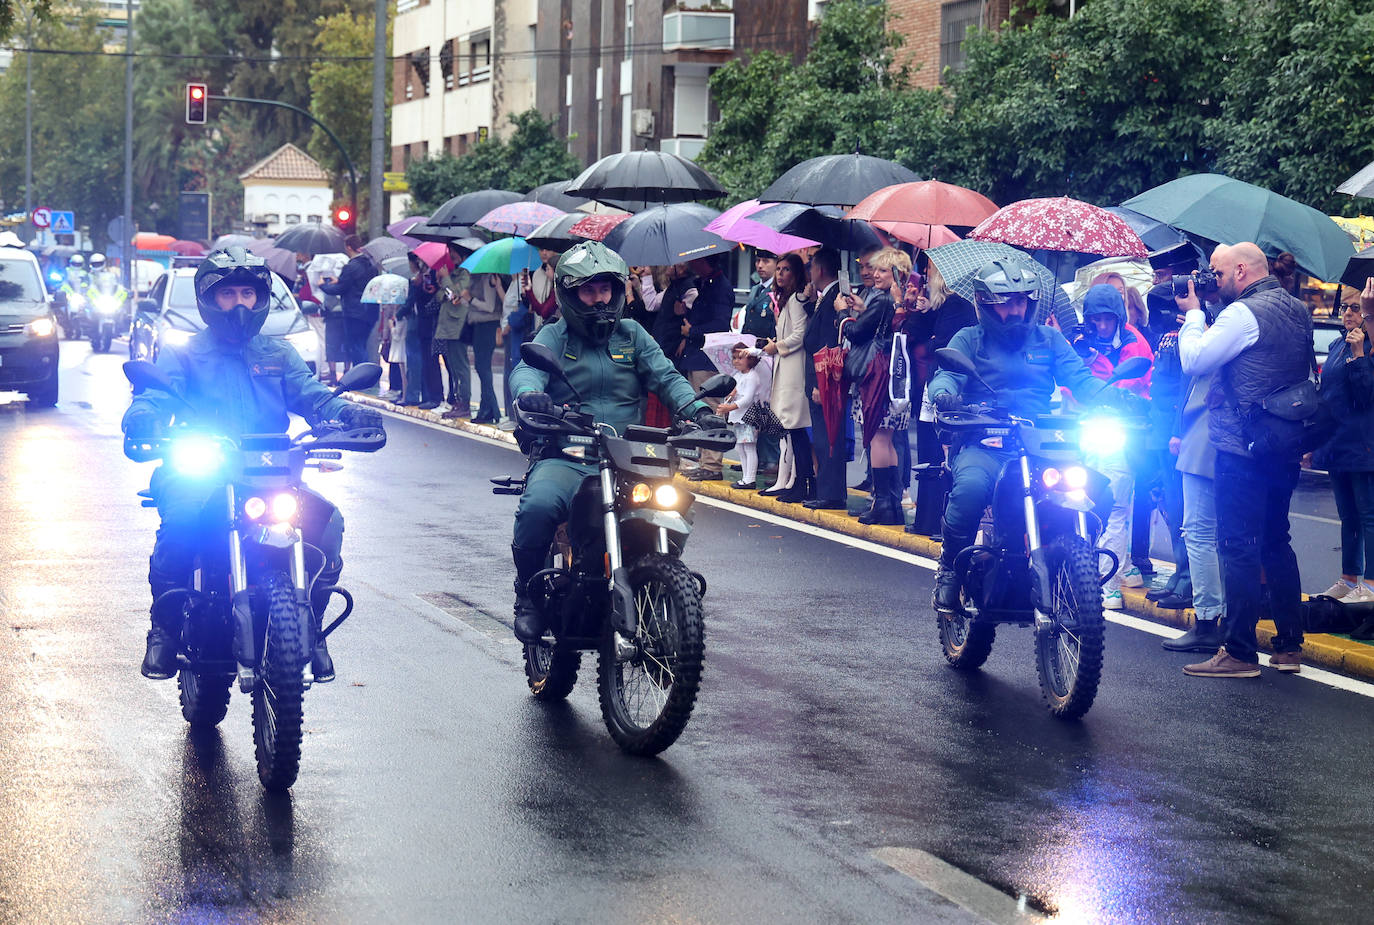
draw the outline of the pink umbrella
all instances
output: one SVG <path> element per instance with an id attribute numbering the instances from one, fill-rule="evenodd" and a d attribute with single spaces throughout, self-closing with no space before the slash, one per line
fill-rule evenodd
<path id="1" fill-rule="evenodd" d="M 973 240 L 999 242 L 1023 249 L 1056 251 L 1110 257 L 1147 258 L 1147 249 L 1136 232 L 1120 217 L 1102 208 L 1066 197 L 1024 200 L 1005 206 L 979 224 L 968 237 Z"/>
<path id="2" fill-rule="evenodd" d="M 446 245 L 439 242 L 423 242 L 411 251 L 428 266 L 433 269 L 445 269 L 452 270 L 452 262 Z"/>
<path id="3" fill-rule="evenodd" d="M 427 220 L 427 216 L 411 216 L 393 223 L 387 226 L 387 233 L 398 240 L 402 241 L 408 248 L 413 248 L 422 243 L 421 239 L 412 237 L 405 234 L 417 225 Z"/>
<path id="4" fill-rule="evenodd" d="M 184 256 L 204 256 L 206 252 L 205 246 L 197 242 L 184 240 L 173 240 L 167 249 Z"/>
<path id="5" fill-rule="evenodd" d="M 613 228 L 632 216 L 628 214 L 593 214 L 578 221 L 569 228 L 569 233 L 575 235 L 592 240 L 603 241 Z"/>
<path id="6" fill-rule="evenodd" d="M 780 232 L 747 217 L 776 203 L 760 203 L 756 198 L 735 204 L 707 225 L 705 229 L 725 239 L 780 254 L 816 245 L 820 242 L 794 235 Z"/>
<path id="7" fill-rule="evenodd" d="M 550 220 L 566 214 L 564 211 L 544 203 L 532 201 L 518 201 L 497 206 L 484 214 L 474 224 L 494 232 L 522 236 L 528 234 Z"/>
<path id="8" fill-rule="evenodd" d="M 917 222 L 873 220 L 871 224 L 891 234 L 900 240 L 921 249 L 927 249 L 960 240 L 959 236 L 944 225 L 933 225 Z"/>

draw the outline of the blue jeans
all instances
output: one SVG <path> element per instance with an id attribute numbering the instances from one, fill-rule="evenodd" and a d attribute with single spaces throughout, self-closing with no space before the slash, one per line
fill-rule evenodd
<path id="1" fill-rule="evenodd" d="M 1173 591 L 1183 597 L 1192 596 L 1193 590 L 1189 555 L 1182 531 L 1184 504 L 1182 476 L 1175 467 L 1175 457 L 1167 450 L 1157 450 L 1160 468 L 1160 474 L 1164 495 L 1164 515 L 1169 531 L 1175 570 L 1171 585 Z"/>
<path id="2" fill-rule="evenodd" d="M 1227 623 L 1225 649 L 1233 658 L 1252 663 L 1258 660 L 1255 628 L 1263 601 L 1261 593 L 1261 573 L 1267 583 L 1269 612 L 1277 627 L 1273 645 L 1275 653 L 1300 651 L 1303 640 L 1299 566 L 1290 542 L 1289 505 L 1300 474 L 1297 462 L 1261 461 L 1226 452 L 1217 452 L 1215 479 L 1221 566 L 1226 588 Z"/>
<path id="3" fill-rule="evenodd" d="M 943 543 L 941 562 L 947 566 L 952 564 L 954 556 L 972 541 L 986 509 L 992 500 L 995 484 L 1005 464 L 1016 455 L 1009 450 L 994 451 L 971 443 L 959 449 L 951 460 L 952 485 L 947 500 L 943 520 Z"/>
<path id="4" fill-rule="evenodd" d="M 1342 571 L 1344 575 L 1362 576 L 1367 580 L 1374 581 L 1374 472 L 1330 472 L 1330 479 L 1340 523 L 1342 550 Z"/>
<path id="5" fill-rule="evenodd" d="M 479 406 L 474 420 L 498 421 L 500 417 L 500 408 L 495 390 L 492 365 L 495 349 L 495 337 L 501 322 L 495 321 L 479 322 L 470 325 L 472 331 L 473 357 L 480 388 Z"/>
<path id="6" fill-rule="evenodd" d="M 406 326 L 405 349 L 405 392 L 402 401 L 407 404 L 419 404 L 422 399 L 422 389 L 423 373 L 426 360 L 418 319 L 412 316 Z"/>
<path id="7" fill-rule="evenodd" d="M 1198 619 L 1215 620 L 1223 618 L 1226 613 L 1224 587 L 1217 549 L 1217 518 L 1214 480 L 1189 473 L 1180 473 L 1182 478 L 1183 506 L 1182 526 L 1190 572 L 1194 608 Z"/>

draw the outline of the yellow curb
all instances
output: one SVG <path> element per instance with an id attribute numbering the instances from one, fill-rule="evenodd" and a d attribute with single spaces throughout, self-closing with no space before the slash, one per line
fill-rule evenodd
<path id="1" fill-rule="evenodd" d="M 515 445 L 516 441 L 512 433 L 491 425 L 475 424 L 467 419 L 445 419 L 437 411 L 420 409 L 412 406 L 400 406 L 366 393 L 350 392 L 346 396 L 353 402 L 389 411 L 396 414 L 422 420 L 445 427 L 478 435 L 491 439 Z"/>

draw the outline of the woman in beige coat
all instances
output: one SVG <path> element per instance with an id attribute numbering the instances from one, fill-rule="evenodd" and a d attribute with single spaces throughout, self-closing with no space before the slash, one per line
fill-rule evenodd
<path id="1" fill-rule="evenodd" d="M 779 258 L 774 277 L 774 290 L 778 297 L 777 337 L 769 340 L 763 348 L 774 360 L 771 406 L 786 431 L 782 444 L 778 478 L 774 485 L 760 493 L 790 503 L 802 502 L 813 497 L 815 488 L 810 441 L 807 429 L 811 424 L 809 403 L 805 391 L 805 366 L 810 360 L 802 346 L 808 312 L 801 296 L 804 268 L 800 255 L 793 252 Z"/>

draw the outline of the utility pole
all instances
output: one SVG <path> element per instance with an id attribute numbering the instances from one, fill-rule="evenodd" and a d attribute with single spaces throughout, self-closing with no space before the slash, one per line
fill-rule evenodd
<path id="1" fill-rule="evenodd" d="M 134 233 L 132 210 L 132 158 L 133 102 L 133 32 L 134 28 L 132 0 L 125 0 L 126 18 L 125 114 L 123 207 L 123 230 L 121 235 L 120 248 L 123 282 L 126 289 L 131 292 L 133 288 L 132 272 L 133 266 L 133 255 L 132 240 Z"/>
<path id="2" fill-rule="evenodd" d="M 31 225 L 34 206 L 32 194 L 32 72 L 33 22 L 34 12 L 31 7 L 25 7 L 26 31 L 27 35 L 26 42 L 26 100 L 25 123 L 25 224 Z"/>
<path id="3" fill-rule="evenodd" d="M 371 149 L 369 187 L 368 238 L 376 238 L 383 234 L 386 215 L 383 215 L 383 181 L 385 134 L 385 66 L 387 54 L 386 40 L 388 11 L 388 0 L 376 0 L 374 16 L 374 48 L 372 102 Z"/>

